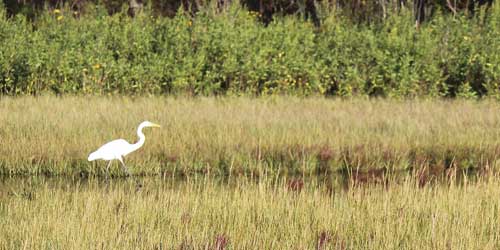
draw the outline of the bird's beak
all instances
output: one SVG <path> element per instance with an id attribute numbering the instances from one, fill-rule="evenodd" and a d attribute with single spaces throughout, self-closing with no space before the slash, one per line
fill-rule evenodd
<path id="1" fill-rule="evenodd" d="M 152 122 L 151 127 L 162 127 L 160 125 L 153 123 Z"/>

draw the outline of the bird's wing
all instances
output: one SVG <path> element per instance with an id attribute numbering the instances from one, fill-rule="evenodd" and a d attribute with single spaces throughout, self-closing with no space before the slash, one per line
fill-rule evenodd
<path id="1" fill-rule="evenodd" d="M 105 160 L 116 159 L 117 156 L 120 156 L 124 154 L 130 147 L 130 143 L 129 143 L 123 139 L 118 139 L 109 142 L 105 144 L 90 155 L 93 156 L 88 158 L 97 159 L 103 159 Z"/>
<path id="2" fill-rule="evenodd" d="M 130 145 L 126 140 L 122 139 L 118 139 L 109 142 L 100 147 L 98 150 L 110 148 L 115 148 L 119 147 L 128 146 Z"/>

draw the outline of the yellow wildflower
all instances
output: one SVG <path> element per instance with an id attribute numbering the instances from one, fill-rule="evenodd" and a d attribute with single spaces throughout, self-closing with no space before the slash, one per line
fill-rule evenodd
<path id="1" fill-rule="evenodd" d="M 53 12 L 55 14 L 59 14 L 62 12 L 58 9 L 54 9 Z"/>
<path id="2" fill-rule="evenodd" d="M 63 18 L 63 16 L 58 16 L 56 19 L 59 21 L 61 21 Z"/>
<path id="3" fill-rule="evenodd" d="M 99 63 L 94 65 L 93 66 L 94 69 L 99 69 L 101 66 Z"/>

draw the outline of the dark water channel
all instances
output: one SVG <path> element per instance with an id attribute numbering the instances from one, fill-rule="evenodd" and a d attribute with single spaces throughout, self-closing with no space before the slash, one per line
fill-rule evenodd
<path id="1" fill-rule="evenodd" d="M 227 177 L 199 175 L 188 176 L 152 177 L 138 176 L 116 178 L 96 177 L 87 178 L 75 177 L 48 177 L 42 176 L 20 177 L 0 177 L 0 197 L 6 195 L 23 196 L 30 198 L 30 193 L 40 188 L 71 190 L 77 188 L 81 190 L 89 189 L 96 190 L 119 189 L 124 188 L 128 190 L 138 190 L 145 187 L 156 189 L 174 189 L 188 186 L 199 188 L 205 185 L 214 185 L 220 188 L 232 189 L 246 185 L 254 185 L 263 183 L 269 187 L 282 188 L 298 193 L 304 189 L 321 189 L 330 192 L 343 192 L 353 188 L 368 188 L 378 186 L 389 187 L 398 183 L 409 182 L 419 188 L 434 186 L 461 185 L 466 182 L 471 183 L 495 175 L 494 173 L 489 171 L 465 170 L 443 171 L 436 172 L 428 171 L 411 172 L 402 170 L 389 172 L 382 170 L 371 170 L 369 171 L 344 171 L 318 176 L 267 176 L 263 177 L 247 176 Z"/>

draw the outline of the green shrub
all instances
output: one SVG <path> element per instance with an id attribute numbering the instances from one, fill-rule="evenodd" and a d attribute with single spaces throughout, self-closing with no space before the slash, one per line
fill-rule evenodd
<path id="1" fill-rule="evenodd" d="M 206 8 L 193 17 L 180 10 L 174 18 L 154 17 L 149 9 L 134 18 L 130 18 L 123 12 L 110 16 L 99 5 L 80 16 L 67 9 L 47 11 L 31 23 L 22 15 L 7 19 L 2 8 L 0 21 L 0 93 L 7 95 L 34 95 L 44 92 L 86 94 L 119 94 L 256 95 L 285 94 L 300 95 L 328 95 L 343 96 L 360 95 L 397 97 L 442 96 L 479 97 L 484 96 L 499 97 L 500 73 L 500 6 L 495 3 L 488 12 L 483 11 L 474 17 L 442 15 L 438 13 L 427 23 L 415 30 L 411 12 L 403 11 L 398 15 L 389 15 L 384 21 L 357 24 L 331 10 L 322 9 L 323 22 L 321 28 L 315 28 L 310 22 L 295 16 L 278 17 L 266 28 L 259 21 L 258 13 L 249 12 L 234 4 L 222 13 Z"/>

